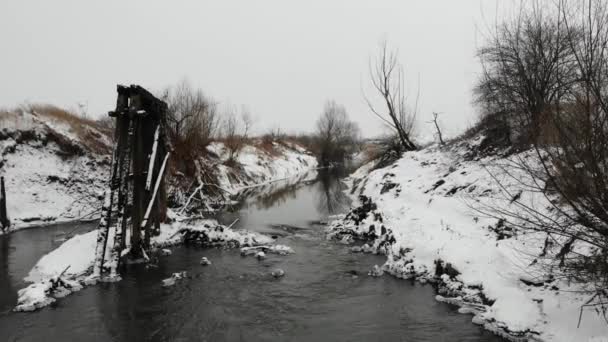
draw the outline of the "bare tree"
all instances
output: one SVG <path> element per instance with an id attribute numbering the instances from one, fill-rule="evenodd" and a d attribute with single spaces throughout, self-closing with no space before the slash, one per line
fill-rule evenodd
<path id="1" fill-rule="evenodd" d="M 382 111 L 376 108 L 369 99 L 365 97 L 367 103 L 371 111 L 389 127 L 395 131 L 401 143 L 403 150 L 408 151 L 416 150 L 417 146 L 412 142 L 411 135 L 415 123 L 418 107 L 418 94 L 413 107 L 409 107 L 406 100 L 403 68 L 398 61 L 398 54 L 394 51 L 389 51 L 387 43 L 382 42 L 379 55 L 374 63 L 373 68 L 370 62 L 370 76 L 372 85 L 381 97 L 386 109 Z"/>
<path id="2" fill-rule="evenodd" d="M 530 117 L 528 131 L 537 135 L 531 142 L 531 151 L 511 157 L 506 165 L 501 166 L 500 174 L 492 173 L 510 200 L 510 205 L 489 207 L 486 212 L 503 220 L 511 227 L 520 231 L 545 234 L 545 246 L 537 258 L 546 259 L 549 267 L 558 266 L 559 276 L 596 286 L 588 305 L 601 305 L 601 311 L 605 316 L 608 297 L 608 65 L 608 12 L 605 2 L 597 0 L 583 2 L 573 3 L 558 1 L 548 17 L 523 7 L 520 21 L 510 25 L 527 28 L 531 25 L 530 32 L 537 32 L 536 39 L 512 42 L 512 36 L 503 34 L 494 37 L 491 46 L 510 46 L 511 55 L 526 59 L 526 63 L 512 66 L 525 68 L 515 76 L 509 78 L 508 87 L 496 92 L 501 101 L 494 101 L 496 97 L 481 97 L 504 115 L 518 115 L 520 110 Z M 539 206 L 520 194 L 514 192 L 519 190 L 531 193 L 540 193 L 546 200 L 543 206 Z M 486 69 L 486 77 L 504 79 L 506 70 Z M 503 32 L 517 32 L 514 27 L 510 27 Z M 526 58 L 527 50 L 537 50 Z M 500 175 L 507 175 L 510 181 L 505 181 Z M 531 64 L 536 57 L 539 65 Z M 516 184 L 515 188 L 506 183 Z"/>
<path id="3" fill-rule="evenodd" d="M 436 132 L 439 142 L 441 145 L 445 145 L 445 143 L 443 139 L 443 137 L 438 121 L 438 117 L 440 113 L 434 112 L 432 113 L 433 117 L 433 120 L 428 123 L 433 123 L 436 130 Z"/>
<path id="4" fill-rule="evenodd" d="M 339 162 L 344 160 L 355 148 L 360 137 L 359 125 L 349 120 L 345 107 L 336 103 L 335 101 L 331 100 L 326 102 L 322 113 L 316 124 L 315 140 L 316 140 L 315 149 L 322 165 L 327 165 L 333 162 Z"/>
<path id="5" fill-rule="evenodd" d="M 525 144 L 536 138 L 543 130 L 543 124 L 548 107 L 563 96 L 576 77 L 571 68 L 573 60 L 572 51 L 568 43 L 569 38 L 576 33 L 570 30 L 558 20 L 558 12 L 536 1 L 523 4 L 515 19 L 497 24 L 489 40 L 478 52 L 483 68 L 483 73 L 475 89 L 477 102 L 482 104 L 486 116 L 497 116 L 503 127 L 516 135 L 515 139 Z"/>

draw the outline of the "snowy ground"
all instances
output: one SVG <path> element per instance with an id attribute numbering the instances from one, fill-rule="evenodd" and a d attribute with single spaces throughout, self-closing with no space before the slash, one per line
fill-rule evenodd
<path id="1" fill-rule="evenodd" d="M 376 275 L 386 272 L 398 277 L 436 282 L 439 294 L 436 299 L 459 305 L 460 312 L 473 314 L 473 322 L 512 340 L 571 341 L 608 341 L 608 325 L 601 316 L 591 309 L 583 311 L 581 325 L 577 328 L 580 307 L 590 296 L 576 291 L 585 290 L 585 285 L 549 279 L 535 258 L 542 251 L 544 239 L 512 232 L 499 232 L 497 219 L 481 216 L 475 207 L 486 204 L 509 206 L 511 201 L 501 195 L 501 191 L 486 169 L 501 162 L 500 158 L 480 158 L 467 156 L 471 146 L 477 144 L 479 139 L 448 150 L 432 147 L 416 152 L 407 153 L 393 165 L 370 172 L 372 165 L 365 165 L 352 175 L 349 182 L 352 197 L 359 199 L 361 205 L 345 216 L 330 223 L 330 236 L 348 243 L 363 237 L 369 244 L 353 247 L 354 252 L 386 253 L 387 262 L 372 273 Z M 542 203 L 544 196 L 523 193 L 527 201 Z"/>

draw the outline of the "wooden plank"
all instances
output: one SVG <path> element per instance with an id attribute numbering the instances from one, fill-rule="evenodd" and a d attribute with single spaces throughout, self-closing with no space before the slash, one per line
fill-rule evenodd
<path id="1" fill-rule="evenodd" d="M 0 177 L 0 226 L 1 224 L 3 230 L 7 230 L 10 226 L 10 222 L 8 218 L 8 215 L 6 207 L 6 199 L 5 182 L 4 177 Z"/>
<path id="2" fill-rule="evenodd" d="M 168 152 L 165 157 L 160 169 L 158 176 L 156 180 L 154 191 L 152 194 L 152 198 L 150 201 L 144 217 L 144 219 L 141 224 L 143 228 L 144 227 L 145 227 L 149 218 L 151 210 L 158 192 L 162 178 L 163 178 L 165 168 L 170 155 L 170 152 Z"/>

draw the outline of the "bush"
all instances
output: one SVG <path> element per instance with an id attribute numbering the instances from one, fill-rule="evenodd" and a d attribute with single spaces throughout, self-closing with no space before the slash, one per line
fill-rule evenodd
<path id="1" fill-rule="evenodd" d="M 228 162 L 234 162 L 240 151 L 249 140 L 249 135 L 253 122 L 249 112 L 243 107 L 241 114 L 237 116 L 237 111 L 233 108 L 227 111 L 224 116 L 224 120 L 222 124 L 222 140 L 229 153 Z"/>
<path id="2" fill-rule="evenodd" d="M 184 170 L 188 176 L 195 173 L 193 161 L 202 155 L 206 154 L 206 148 L 216 135 L 219 127 L 219 118 L 216 105 L 210 98 L 206 97 L 201 89 L 193 89 L 187 81 L 183 81 L 175 86 L 166 88 L 161 97 L 168 105 L 167 120 L 167 130 L 174 149 L 173 165 L 179 169 Z"/>

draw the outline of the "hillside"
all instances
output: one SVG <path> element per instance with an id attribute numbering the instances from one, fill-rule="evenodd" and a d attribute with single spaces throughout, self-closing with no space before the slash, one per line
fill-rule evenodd
<path id="1" fill-rule="evenodd" d="M 0 174 L 5 177 L 7 194 L 7 208 L 13 229 L 68 220 L 91 218 L 93 213 L 100 205 L 99 197 L 109 173 L 111 141 L 106 131 L 92 121 L 79 118 L 61 110 L 50 107 L 41 107 L 26 111 L 4 112 L 0 121 Z"/>
<path id="2" fill-rule="evenodd" d="M 590 341 L 608 334 L 608 326 L 600 314 L 590 306 L 583 310 L 579 329 L 577 325 L 581 306 L 591 299 L 592 289 L 586 284 L 570 281 L 563 277 L 558 267 L 550 268 L 544 264 L 543 256 L 547 249 L 545 236 L 523 232 L 507 226 L 491 214 L 493 208 L 516 208 L 513 203 L 515 199 L 548 213 L 550 195 L 514 190 L 518 188 L 517 180 L 526 174 L 504 174 L 502 165 L 516 158 L 527 158 L 526 152 L 508 156 L 478 154 L 483 136 L 442 148 L 432 146 L 419 151 L 406 153 L 391 165 L 376 170 L 373 163 L 363 166 L 349 178 L 350 193 L 358 202 L 358 206 L 329 224 L 330 235 L 346 243 L 362 241 L 350 249 L 354 252 L 364 252 L 386 254 L 386 263 L 372 270 L 371 275 L 379 275 L 385 272 L 397 277 L 435 283 L 438 290 L 437 300 L 457 305 L 460 312 L 473 315 L 473 322 L 513 341 L 539 340 L 546 341 Z M 505 189 L 501 189 L 495 179 L 500 179 Z"/>

